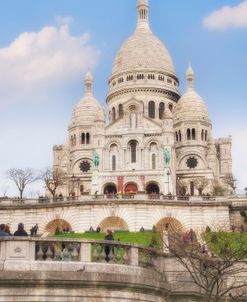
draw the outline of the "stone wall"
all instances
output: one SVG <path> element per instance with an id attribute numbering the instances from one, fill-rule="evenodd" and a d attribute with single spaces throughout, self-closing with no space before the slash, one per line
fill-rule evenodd
<path id="1" fill-rule="evenodd" d="M 180 223 L 185 231 L 191 228 L 199 233 L 204 230 L 207 225 L 213 229 L 217 229 L 223 226 L 229 228 L 229 203 L 226 199 L 202 201 L 202 199 L 196 198 L 190 201 L 164 201 L 156 199 L 152 200 L 147 200 L 147 195 L 142 197 L 133 199 L 103 200 L 93 200 L 91 196 L 86 196 L 81 200 L 66 202 L 46 203 L 14 204 L 3 206 L 0 205 L 0 223 L 10 223 L 11 232 L 15 231 L 19 222 L 23 222 L 27 231 L 37 222 L 39 225 L 39 234 L 46 234 L 48 224 L 56 220 L 61 220 L 67 223 L 73 231 L 78 232 L 88 231 L 91 226 L 95 229 L 106 219 L 110 217 L 117 217 L 125 222 L 129 231 L 138 231 L 143 227 L 148 231 L 167 217 L 174 219 Z"/>

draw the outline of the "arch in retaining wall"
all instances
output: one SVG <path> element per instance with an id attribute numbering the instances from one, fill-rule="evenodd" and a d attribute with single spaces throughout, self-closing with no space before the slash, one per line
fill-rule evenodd
<path id="1" fill-rule="evenodd" d="M 184 230 L 184 228 L 180 221 L 173 217 L 166 217 L 158 221 L 158 222 L 155 226 L 157 231 L 159 232 L 163 232 L 165 230 L 169 231 L 170 230 L 177 233 L 182 233 Z"/>
<path id="2" fill-rule="evenodd" d="M 113 230 L 111 231 L 118 230 L 128 230 L 128 226 L 126 222 L 121 218 L 117 216 L 110 216 L 101 221 L 101 223 L 99 225 L 101 229 L 101 230 L 105 232 L 108 229 Z"/>
<path id="3" fill-rule="evenodd" d="M 62 219 L 54 219 L 45 226 L 44 230 L 46 234 L 52 235 L 56 233 L 56 230 L 59 230 L 59 232 L 63 232 L 64 231 L 68 232 L 72 231 L 72 228 L 70 224 L 66 220 Z"/>

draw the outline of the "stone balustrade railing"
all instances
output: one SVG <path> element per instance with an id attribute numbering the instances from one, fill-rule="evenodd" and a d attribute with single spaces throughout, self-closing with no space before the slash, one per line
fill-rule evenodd
<path id="1" fill-rule="evenodd" d="M 126 194 L 120 194 L 90 195 L 86 195 L 70 197 L 44 198 L 34 199 L 0 198 L 0 206 L 24 206 L 28 205 L 32 206 L 37 205 L 43 206 L 42 205 L 56 204 L 75 203 L 96 202 L 107 201 L 122 202 L 132 200 L 136 202 L 151 201 L 157 201 L 166 203 L 181 202 L 205 202 L 226 201 L 231 199 L 238 198 L 235 196 L 231 196 L 231 198 L 226 197 L 206 196 L 177 196 L 158 194 L 141 194 L 139 193 L 135 194 L 130 193 Z M 247 197 L 246 200 L 247 203 Z"/>
<path id="2" fill-rule="evenodd" d="M 99 263 L 118 264 L 131 266 L 148 267 L 159 269 L 160 265 L 158 263 L 159 259 L 159 255 L 155 250 L 134 245 L 125 244 L 118 241 L 107 241 L 68 239 L 49 238 L 5 237 L 0 237 L 0 270 L 6 270 L 6 268 L 17 263 L 17 267 L 22 263 L 21 268 L 26 263 L 46 263 L 50 262 L 57 263 L 65 262 L 68 263 L 85 263 Z"/>

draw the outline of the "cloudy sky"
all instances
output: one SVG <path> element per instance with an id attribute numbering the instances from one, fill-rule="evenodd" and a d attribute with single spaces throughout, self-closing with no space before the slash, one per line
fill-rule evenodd
<path id="1" fill-rule="evenodd" d="M 88 68 L 93 70 L 95 81 L 95 96 L 104 104 L 107 91 L 107 82 L 115 55 L 122 44 L 134 30 L 136 21 L 136 0 L 1 0 L 0 5 L 0 196 L 6 191 L 10 195 L 17 194 L 5 174 L 6 170 L 13 167 L 24 168 L 28 167 L 39 169 L 52 164 L 52 145 L 64 143 L 68 126 L 73 108 L 83 95 L 83 77 Z M 181 92 L 184 92 L 184 74 L 190 60 L 196 75 L 196 88 L 207 104 L 213 124 L 214 137 L 227 137 L 232 134 L 233 142 L 233 167 L 239 190 L 247 186 L 247 105 L 247 79 L 246 75 L 247 65 L 247 1 L 235 0 L 209 0 L 205 1 L 191 0 L 150 0 L 150 20 L 153 32 L 164 42 L 172 55 L 181 84 Z M 30 197 L 42 192 L 42 186 L 37 185 L 26 190 Z"/>

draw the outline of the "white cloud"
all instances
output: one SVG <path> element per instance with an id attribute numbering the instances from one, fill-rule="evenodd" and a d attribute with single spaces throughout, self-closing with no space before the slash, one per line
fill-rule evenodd
<path id="1" fill-rule="evenodd" d="M 93 68 L 101 52 L 89 43 L 90 37 L 88 33 L 78 36 L 71 36 L 69 29 L 69 25 L 65 24 L 57 27 L 53 26 L 45 27 L 38 32 L 25 32 L 19 35 L 11 44 L 4 48 L 0 48 L 0 109 L 7 104 L 19 101 L 26 100 L 34 101 L 41 91 L 48 93 L 52 89 L 54 90 L 69 84 L 79 77 L 82 77 L 84 72 L 89 68 Z"/>
<path id="2" fill-rule="evenodd" d="M 232 6 L 225 6 L 222 8 L 212 13 L 204 19 L 203 23 L 205 27 L 212 29 L 217 29 L 222 30 L 232 28 L 247 28 L 247 0 L 243 1 L 243 2 L 236 6 L 230 7 Z"/>

